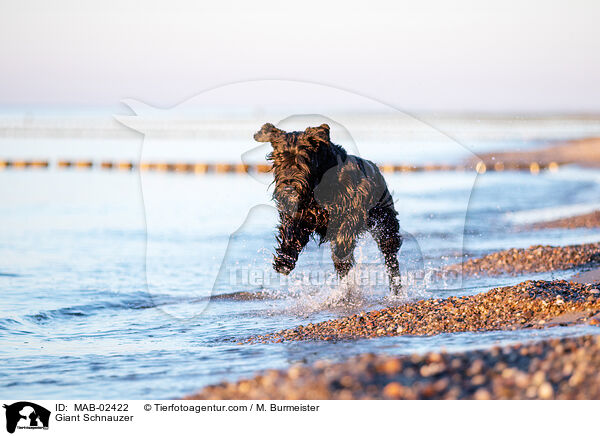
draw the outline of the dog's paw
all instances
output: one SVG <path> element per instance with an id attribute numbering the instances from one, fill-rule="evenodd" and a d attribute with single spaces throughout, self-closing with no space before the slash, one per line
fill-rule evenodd
<path id="1" fill-rule="evenodd" d="M 287 256 L 276 256 L 273 262 L 273 267 L 275 271 L 283 275 L 287 275 L 293 270 L 295 265 L 291 258 Z"/>

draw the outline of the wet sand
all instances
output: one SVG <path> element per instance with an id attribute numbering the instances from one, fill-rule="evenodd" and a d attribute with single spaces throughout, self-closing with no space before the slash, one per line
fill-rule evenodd
<path id="1" fill-rule="evenodd" d="M 536 223 L 530 227 L 534 229 L 547 229 L 560 228 L 564 229 L 587 228 L 600 228 L 600 211 L 594 211 L 594 212 L 582 215 L 575 216 L 549 221 Z"/>
<path id="2" fill-rule="evenodd" d="M 298 400 L 303 399 L 524 399 L 600 399 L 600 336 L 586 336 L 578 338 L 558 339 L 522 345 L 461 353 L 432 353 L 403 357 L 389 357 L 370 354 L 358 356 L 342 363 L 318 362 L 312 366 L 294 367 L 284 371 L 269 370 L 251 379 L 208 387 L 186 399 L 255 399 L 259 400 L 278 399 Z"/>
<path id="3" fill-rule="evenodd" d="M 570 280 L 579 283 L 600 283 L 600 268 L 596 268 L 588 271 L 578 273 L 571 277 Z"/>
<path id="4" fill-rule="evenodd" d="M 527 281 L 517 285 L 493 289 L 487 292 L 471 296 L 421 300 L 383 309 L 330 320 L 315 324 L 301 325 L 297 327 L 248 339 L 247 343 L 260 343 L 307 340 L 343 340 L 387 336 L 410 335 L 430 335 L 453 332 L 504 330 L 512 330 L 524 328 L 541 328 L 554 325 L 569 325 L 586 322 L 596 324 L 600 315 L 600 291 L 595 284 L 585 284 L 563 281 Z"/>
<path id="5" fill-rule="evenodd" d="M 516 169 L 529 168 L 531 163 L 536 163 L 541 167 L 548 167 L 552 162 L 560 165 L 569 164 L 576 164 L 585 167 L 600 168 L 600 138 L 585 138 L 587 139 L 575 140 L 547 147 L 538 150 L 517 152 L 493 152 L 480 155 L 469 163 L 473 165 L 480 161 L 484 162 L 488 168 L 495 168 L 498 164 L 504 169 Z"/>

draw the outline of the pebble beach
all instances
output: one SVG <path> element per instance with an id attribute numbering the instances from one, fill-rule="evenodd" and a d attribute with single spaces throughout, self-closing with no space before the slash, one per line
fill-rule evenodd
<path id="1" fill-rule="evenodd" d="M 527 273 L 534 273 L 550 271 L 568 270 L 577 267 L 590 267 L 600 263 L 600 243 L 590 243 L 559 247 L 538 245 L 523 249 L 511 249 L 499 251 L 479 258 L 466 259 L 463 263 L 449 266 L 446 270 L 460 272 L 468 276 L 491 276 L 510 275 L 514 276 Z"/>
<path id="2" fill-rule="evenodd" d="M 600 399 L 600 336 L 585 336 L 577 338 L 555 339 L 534 343 L 460 353 L 432 353 L 402 357 L 390 357 L 367 354 L 355 357 L 341 363 L 318 362 L 311 366 L 297 366 L 284 371 L 267 371 L 253 378 L 233 383 L 224 383 L 206 388 L 187 399 L 213 400 L 218 399 L 284 399 L 288 400 L 319 399 L 473 399 L 481 400 L 498 399 Z"/>

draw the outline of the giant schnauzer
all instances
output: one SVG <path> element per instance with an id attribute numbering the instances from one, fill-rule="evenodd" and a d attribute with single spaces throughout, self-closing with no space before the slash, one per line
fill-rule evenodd
<path id="1" fill-rule="evenodd" d="M 333 262 L 339 278 L 345 277 L 354 263 L 353 253 L 359 236 L 368 230 L 376 241 L 384 258 L 392 293 L 397 295 L 401 288 L 399 265 L 397 255 L 402 243 L 397 215 L 392 198 L 382 175 L 374 163 L 346 153 L 344 149 L 330 141 L 330 127 L 326 124 L 308 128 L 303 132 L 286 132 L 267 122 L 253 137 L 257 142 L 270 142 L 273 150 L 266 158 L 272 162 L 275 187 L 273 196 L 278 208 L 280 220 L 277 240 L 278 244 L 273 264 L 276 271 L 287 275 L 293 270 L 299 255 L 313 234 L 319 235 L 321 243 L 329 241 L 331 245 Z"/>

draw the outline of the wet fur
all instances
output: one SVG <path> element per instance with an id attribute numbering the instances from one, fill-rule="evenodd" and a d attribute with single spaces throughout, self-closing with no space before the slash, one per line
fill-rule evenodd
<path id="1" fill-rule="evenodd" d="M 402 243 L 397 215 L 391 196 L 384 179 L 376 165 L 370 161 L 348 154 L 342 147 L 331 142 L 328 124 L 308 128 L 303 132 L 285 132 L 268 123 L 254 135 L 255 141 L 271 143 L 273 150 L 266 158 L 272 162 L 275 187 L 273 196 L 279 211 L 280 222 L 278 227 L 277 246 L 273 264 L 275 271 L 288 275 L 294 268 L 299 255 L 312 235 L 318 235 L 320 243 L 330 241 L 333 261 L 339 277 L 345 277 L 354 264 L 353 252 L 359 236 L 367 230 L 371 233 L 384 257 L 392 291 L 395 295 L 400 289 L 400 275 L 397 255 Z"/>

